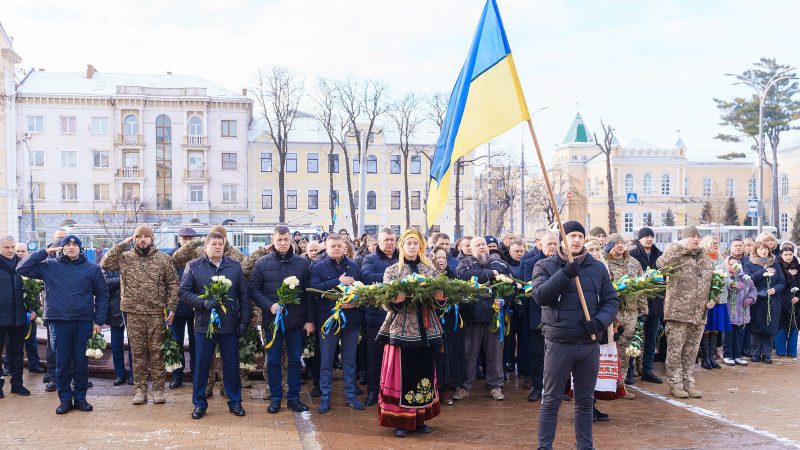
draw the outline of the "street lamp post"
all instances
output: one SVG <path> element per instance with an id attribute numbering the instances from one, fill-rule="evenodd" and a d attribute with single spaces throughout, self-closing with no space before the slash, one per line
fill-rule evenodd
<path id="1" fill-rule="evenodd" d="M 34 232 L 36 231 L 35 222 L 35 205 L 33 188 L 32 165 L 31 155 L 27 136 L 24 136 L 22 140 L 26 146 L 27 156 L 29 175 L 29 189 L 30 211 L 31 231 Z"/>
<path id="2" fill-rule="evenodd" d="M 521 188 L 520 211 L 521 215 L 520 222 L 521 227 L 520 232 L 523 237 L 525 236 L 525 174 L 526 170 L 525 163 L 525 157 L 524 142 L 525 141 L 521 140 Z M 550 106 L 545 106 L 531 113 L 531 117 L 535 114 L 548 108 Z M 523 136 L 524 134 L 524 128 L 523 130 Z"/>

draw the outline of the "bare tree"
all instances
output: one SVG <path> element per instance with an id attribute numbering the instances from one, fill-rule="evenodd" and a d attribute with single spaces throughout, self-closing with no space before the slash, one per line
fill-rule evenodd
<path id="1" fill-rule="evenodd" d="M 394 103 L 389 111 L 389 115 L 398 129 L 399 135 L 399 147 L 402 157 L 401 161 L 404 180 L 406 228 L 410 228 L 409 180 L 408 160 L 413 148 L 411 141 L 418 126 L 424 120 L 419 111 L 420 101 L 419 97 L 415 93 L 411 92 L 403 96 L 403 99 Z"/>
<path id="2" fill-rule="evenodd" d="M 333 225 L 336 205 L 333 204 L 334 181 L 333 161 L 336 144 L 337 127 L 335 125 L 338 121 L 335 116 L 336 112 L 336 92 L 333 83 L 323 78 L 319 78 L 317 86 L 317 92 L 314 100 L 316 105 L 315 112 L 315 116 L 317 120 L 323 127 L 329 139 L 329 149 L 327 161 L 327 170 L 329 174 L 329 195 L 331 222 Z"/>
<path id="3" fill-rule="evenodd" d="M 283 67 L 274 66 L 267 69 L 259 70 L 254 94 L 262 117 L 266 123 L 266 132 L 276 147 L 279 157 L 278 181 L 279 189 L 279 222 L 285 222 L 285 165 L 289 146 L 288 135 L 292 127 L 293 122 L 297 115 L 299 104 L 303 96 L 304 81 L 301 76 Z"/>
<path id="4" fill-rule="evenodd" d="M 97 224 L 101 226 L 110 241 L 102 243 L 108 247 L 132 235 L 134 230 L 139 224 L 154 221 L 149 212 L 155 209 L 155 201 L 144 201 L 139 198 L 122 194 L 114 202 L 95 202 L 89 206 Z"/>
<path id="5" fill-rule="evenodd" d="M 489 207 L 492 209 L 491 222 L 487 224 L 487 234 L 498 236 L 503 229 L 505 224 L 506 215 L 514 203 L 520 192 L 520 167 L 512 164 L 510 158 L 506 156 L 502 164 L 491 167 L 491 183 L 492 187 Z"/>
<path id="6" fill-rule="evenodd" d="M 543 214 L 547 225 L 555 223 L 555 212 L 548 193 L 544 184 L 541 180 L 533 180 L 532 187 L 527 188 L 525 199 L 528 211 L 532 213 Z M 559 215 L 563 211 L 567 203 L 567 192 L 569 192 L 569 176 L 562 167 L 555 167 L 549 171 L 549 176 L 552 190 L 557 202 Z"/>
<path id="7" fill-rule="evenodd" d="M 598 141 L 596 133 L 594 136 L 595 143 L 605 157 L 606 169 L 608 216 L 609 223 L 609 233 L 617 233 L 616 217 L 611 166 L 610 160 L 611 152 L 615 139 L 615 131 L 610 125 L 606 127 L 601 118 L 601 126 L 605 135 L 602 142 Z"/>

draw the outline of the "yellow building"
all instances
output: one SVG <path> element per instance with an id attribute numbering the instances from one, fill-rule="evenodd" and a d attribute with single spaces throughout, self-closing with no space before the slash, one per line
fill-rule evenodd
<path id="1" fill-rule="evenodd" d="M 13 39 L 8 35 L 0 23 L 0 51 L 3 55 L 0 59 L 0 72 L 3 82 L 0 94 L 0 209 L 2 216 L 0 223 L 0 234 L 10 234 L 16 237 L 18 233 L 18 223 L 16 219 L 17 197 L 18 193 L 15 169 L 16 165 L 16 117 L 14 113 L 16 97 L 15 65 L 22 61 L 13 49 Z"/>
<path id="2" fill-rule="evenodd" d="M 289 135 L 289 147 L 285 170 L 285 221 L 289 223 L 309 223 L 321 226 L 326 230 L 344 228 L 353 233 L 352 219 L 349 206 L 346 156 L 341 146 L 335 143 L 332 155 L 328 135 L 313 117 L 305 116 L 295 120 Z M 408 162 L 408 196 L 406 196 L 402 158 L 397 131 L 388 126 L 374 128 L 367 153 L 366 174 L 367 196 L 365 232 L 376 233 L 380 227 L 387 226 L 400 230 L 406 227 L 406 201 L 408 203 L 411 226 L 426 230 L 425 207 L 430 167 L 428 155 L 432 156 L 438 134 L 438 129 L 424 127 L 410 139 L 413 143 Z M 257 122 L 250 138 L 250 211 L 254 222 L 278 222 L 280 205 L 278 180 L 279 156 L 275 146 L 262 125 Z M 354 137 L 349 137 L 346 144 L 351 176 L 350 183 L 355 199 L 355 211 L 357 215 L 360 167 L 358 160 L 358 147 Z M 432 228 L 455 236 L 455 197 L 453 193 L 440 219 Z M 471 233 L 474 220 L 471 196 L 467 197 L 460 210 L 461 233 Z M 468 167 L 458 191 L 472 193 L 472 168 Z M 451 182 L 451 188 L 455 193 L 455 186 Z"/>

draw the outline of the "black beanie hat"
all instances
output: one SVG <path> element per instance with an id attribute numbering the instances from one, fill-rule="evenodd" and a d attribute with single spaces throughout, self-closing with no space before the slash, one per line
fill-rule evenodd
<path id="1" fill-rule="evenodd" d="M 563 223 L 564 233 L 566 236 L 572 232 L 579 232 L 585 236 L 586 232 L 584 226 L 580 223 L 576 221 L 568 221 Z"/>
<path id="2" fill-rule="evenodd" d="M 648 227 L 643 227 L 639 229 L 638 234 L 638 239 L 641 239 L 648 236 L 654 236 L 654 233 L 652 229 Z"/>

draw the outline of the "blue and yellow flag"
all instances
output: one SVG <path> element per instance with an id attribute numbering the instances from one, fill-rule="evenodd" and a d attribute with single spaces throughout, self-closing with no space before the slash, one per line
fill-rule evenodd
<path id="1" fill-rule="evenodd" d="M 427 205 L 427 223 L 431 226 L 444 209 L 448 198 L 450 177 L 457 160 L 474 149 L 530 117 L 515 67 L 506 35 L 495 0 L 487 0 L 468 55 L 450 97 L 446 114 L 431 166 L 431 182 Z"/>

